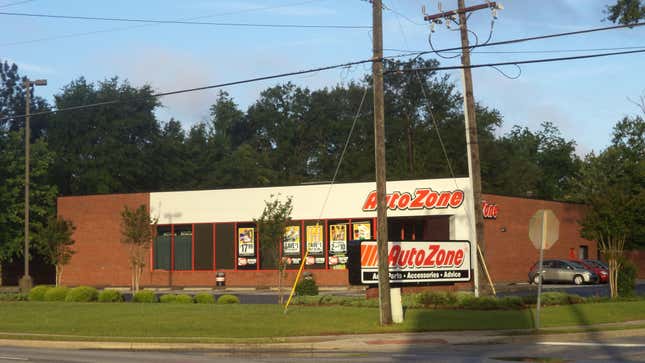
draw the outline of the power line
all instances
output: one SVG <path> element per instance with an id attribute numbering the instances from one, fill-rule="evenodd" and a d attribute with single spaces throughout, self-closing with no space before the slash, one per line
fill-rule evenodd
<path id="1" fill-rule="evenodd" d="M 6 8 L 12 6 L 19 5 L 35 1 L 36 0 L 24 0 L 22 1 L 17 1 L 5 4 L 4 5 L 0 5 L 0 8 Z"/>
<path id="2" fill-rule="evenodd" d="M 92 31 L 67 34 L 42 38 L 4 43 L 0 44 L 0 46 L 10 46 L 34 43 L 52 40 L 71 38 L 82 36 L 105 33 L 155 26 L 160 24 L 141 24 L 143 25 L 138 25 L 114 28 Z M 293 3 L 290 3 L 272 6 L 260 7 L 241 10 L 201 16 L 178 19 L 177 20 L 189 21 L 201 19 L 245 13 L 259 11 L 270 10 L 307 4 L 322 1 L 320 0 L 310 0 Z M 36 0 L 28 0 L 32 2 Z"/>
<path id="3" fill-rule="evenodd" d="M 0 15 L 28 17 L 75 20 L 106 21 L 136 23 L 165 24 L 198 25 L 219 26 L 242 27 L 280 28 L 320 29 L 367 29 L 371 28 L 370 26 L 350 25 L 328 25 L 310 24 L 306 25 L 294 24 L 273 24 L 251 23 L 235 23 L 213 22 L 181 21 L 183 20 L 166 20 L 148 19 L 126 18 L 96 17 L 77 16 L 29 13 L 0 12 Z"/>
<path id="4" fill-rule="evenodd" d="M 644 53 L 645 49 L 636 50 L 619 52 L 596 54 L 576 56 L 530 60 L 520 61 L 516 61 L 493 63 L 471 65 L 467 67 L 461 66 L 450 66 L 438 67 L 396 70 L 385 72 L 386 73 L 392 73 L 416 71 L 445 70 L 450 70 L 470 68 L 492 67 L 496 66 L 541 63 L 585 59 L 609 56 L 640 53 Z"/>
<path id="5" fill-rule="evenodd" d="M 274 75 L 253 78 L 244 80 L 187 89 L 154 94 L 151 96 L 160 97 L 177 94 L 218 88 L 235 85 L 279 78 L 316 72 L 374 62 L 375 58 L 363 60 L 299 71 L 283 73 Z M 509 65 L 550 62 L 580 59 L 638 53 L 645 52 L 645 49 L 631 51 L 597 54 L 569 57 L 507 62 L 471 65 L 470 68 L 490 67 L 504 65 Z M 67 111 L 83 109 L 124 102 L 120 100 L 114 100 L 99 103 L 75 106 L 54 110 L 40 112 L 30 114 L 33 116 L 50 114 Z M 501 43 L 507 44 L 543 38 L 551 38 L 559 35 L 552 34 L 544 36 L 525 38 L 493 43 L 489 43 L 482 46 L 488 46 L 497 45 Z M 623 28 L 627 26 L 613 26 L 615 27 L 596 28 L 574 32 L 562 33 L 559 36 L 584 33 L 595 31 Z M 447 66 L 444 67 L 413 69 L 407 71 L 428 70 L 447 70 L 462 69 L 464 66 Z M 382 59 L 391 59 L 414 55 L 419 56 L 433 51 L 420 52 L 403 54 L 385 57 Z M 19 115 L 15 116 L 6 116 L 0 120 L 16 119 L 25 117 L 25 115 Z M 638 23 L 630 26 L 640 26 L 645 25 L 645 23 Z M 456 50 L 462 48 L 458 47 L 444 50 Z M 386 72 L 388 73 L 401 72 L 399 70 Z"/>
<path id="6" fill-rule="evenodd" d="M 529 54 L 552 53 L 564 53 L 587 52 L 609 51 L 622 50 L 641 49 L 645 48 L 645 44 L 640 46 L 621 47 L 599 48 L 568 49 L 540 50 L 532 50 L 504 51 L 473 51 L 470 53 L 487 54 Z M 404 49 L 390 48 L 384 48 L 384 51 L 396 52 L 403 53 L 411 53 L 415 54 L 427 52 L 425 51 Z M 438 50 L 445 53 L 461 53 L 458 51 L 448 51 Z"/>

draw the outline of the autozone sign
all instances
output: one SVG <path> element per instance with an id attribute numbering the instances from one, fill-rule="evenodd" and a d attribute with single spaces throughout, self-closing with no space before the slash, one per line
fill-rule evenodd
<path id="1" fill-rule="evenodd" d="M 429 209 L 458 208 L 463 204 L 464 198 L 464 191 L 460 190 L 436 192 L 429 188 L 418 188 L 413 193 L 396 191 L 386 195 L 386 204 L 388 209 L 393 210 L 406 210 Z M 377 207 L 377 196 L 376 191 L 371 191 L 365 200 L 362 209 L 364 211 L 375 211 Z"/>
<path id="2" fill-rule="evenodd" d="M 413 284 L 439 282 L 465 282 L 471 280 L 470 242 L 466 241 L 404 241 L 402 242 L 388 242 L 388 259 L 390 283 L 397 284 Z M 373 284 L 378 283 L 378 257 L 376 241 L 362 241 L 360 247 L 361 282 L 365 284 Z"/>

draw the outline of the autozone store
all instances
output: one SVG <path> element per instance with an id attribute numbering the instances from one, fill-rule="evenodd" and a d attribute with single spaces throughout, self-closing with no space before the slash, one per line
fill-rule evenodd
<path id="1" fill-rule="evenodd" d="M 307 248 L 310 254 L 305 260 L 305 269 L 311 271 L 320 286 L 344 286 L 349 284 L 346 266 L 348 241 L 359 239 L 376 239 L 376 200 L 374 183 L 348 183 L 261 188 L 102 195 L 64 197 L 58 198 L 58 215 L 73 221 L 76 228 L 74 235 L 76 253 L 62 276 L 65 285 L 128 286 L 130 282 L 127 247 L 121 243 L 120 214 L 124 207 L 136 208 L 142 204 L 149 208 L 152 218 L 158 219 L 157 236 L 152 246 L 148 267 L 141 279 L 141 285 L 150 287 L 215 286 L 215 271 L 225 271 L 227 286 L 265 287 L 277 285 L 276 262 L 269 253 L 263 253 L 259 233 L 253 220 L 261 215 L 267 200 L 275 196 L 283 200 L 290 195 L 293 201 L 292 223 L 287 227 L 280 254 L 288 263 L 287 279 L 291 282 Z M 582 239 L 579 235 L 577 222 L 585 209 L 581 205 L 484 194 L 482 207 L 485 213 L 485 236 L 488 267 L 494 282 L 526 281 L 528 269 L 537 260 L 538 252 L 528 239 L 528 221 L 538 209 L 553 209 L 560 222 L 560 240 L 545 253 L 546 258 L 564 258 L 575 256 L 596 258 L 597 252 L 596 243 Z M 471 191 L 469 178 L 388 181 L 388 240 L 393 241 L 429 241 L 474 240 Z M 476 251 L 473 245 L 469 252 L 474 265 Z"/>

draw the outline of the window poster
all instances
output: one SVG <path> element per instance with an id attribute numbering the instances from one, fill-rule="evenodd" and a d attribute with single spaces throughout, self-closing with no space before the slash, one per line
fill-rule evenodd
<path id="1" fill-rule="evenodd" d="M 355 222 L 357 223 L 353 223 L 353 239 L 356 240 L 367 240 L 371 239 L 371 226 L 369 222 Z"/>
<path id="2" fill-rule="evenodd" d="M 344 223 L 342 224 L 331 224 L 329 227 L 330 231 L 329 232 L 329 265 L 331 269 L 344 269 L 347 261 L 347 230 L 348 224 Z"/>
<path id="3" fill-rule="evenodd" d="M 254 228 L 238 228 L 238 256 L 255 256 L 255 243 Z"/>
<path id="4" fill-rule="evenodd" d="M 295 255 L 299 256 L 301 254 L 300 231 L 300 226 L 286 226 L 283 241 L 283 255 Z"/>
<path id="5" fill-rule="evenodd" d="M 323 240 L 323 225 L 311 225 L 306 227 L 306 238 L 307 248 L 309 253 L 314 255 L 319 254 L 319 255 L 324 253 Z"/>
<path id="6" fill-rule="evenodd" d="M 347 252 L 347 224 L 331 224 L 330 227 L 330 254 L 343 254 Z"/>

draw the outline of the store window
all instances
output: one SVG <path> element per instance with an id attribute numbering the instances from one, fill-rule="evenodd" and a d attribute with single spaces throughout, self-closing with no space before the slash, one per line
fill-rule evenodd
<path id="1" fill-rule="evenodd" d="M 347 254 L 347 247 L 349 232 L 349 225 L 348 221 L 330 221 L 328 224 L 328 249 L 329 253 L 328 260 L 329 268 L 334 269 L 345 269 L 348 257 Z"/>
<path id="2" fill-rule="evenodd" d="M 257 242 L 257 232 L 255 226 L 250 224 L 238 224 L 236 233 L 237 247 L 237 269 L 242 270 L 252 270 L 257 269 L 258 262 L 257 255 L 258 257 Z"/>
<path id="3" fill-rule="evenodd" d="M 216 269 L 234 269 L 235 265 L 235 250 L 236 246 L 235 239 L 235 224 L 231 223 L 223 223 L 215 225 L 215 265 Z"/>
<path id="4" fill-rule="evenodd" d="M 302 244 L 302 233 L 300 224 L 286 226 L 283 239 L 282 252 L 282 256 L 286 269 L 297 269 L 301 263 L 303 251 Z"/>
<path id="5" fill-rule="evenodd" d="M 213 224 L 195 224 L 194 250 L 194 265 L 195 270 L 213 270 Z"/>
<path id="6" fill-rule="evenodd" d="M 174 270 L 192 270 L 192 252 L 193 236 L 192 225 L 179 225 L 174 227 L 174 261 L 173 266 Z"/>
<path id="7" fill-rule="evenodd" d="M 319 222 L 315 221 L 305 222 L 305 246 L 308 251 L 308 255 L 305 261 L 306 267 L 312 269 L 324 269 L 326 265 L 325 232 L 325 226 Z"/>
<path id="8" fill-rule="evenodd" d="M 579 247 L 579 258 L 582 259 L 588 259 L 589 257 L 588 250 L 588 246 L 586 245 L 582 245 L 580 246 Z"/>
<path id="9" fill-rule="evenodd" d="M 170 226 L 158 226 L 157 229 L 157 235 L 154 241 L 153 246 L 153 268 L 161 270 L 170 270 L 171 264 L 171 251 L 172 235 Z"/>

